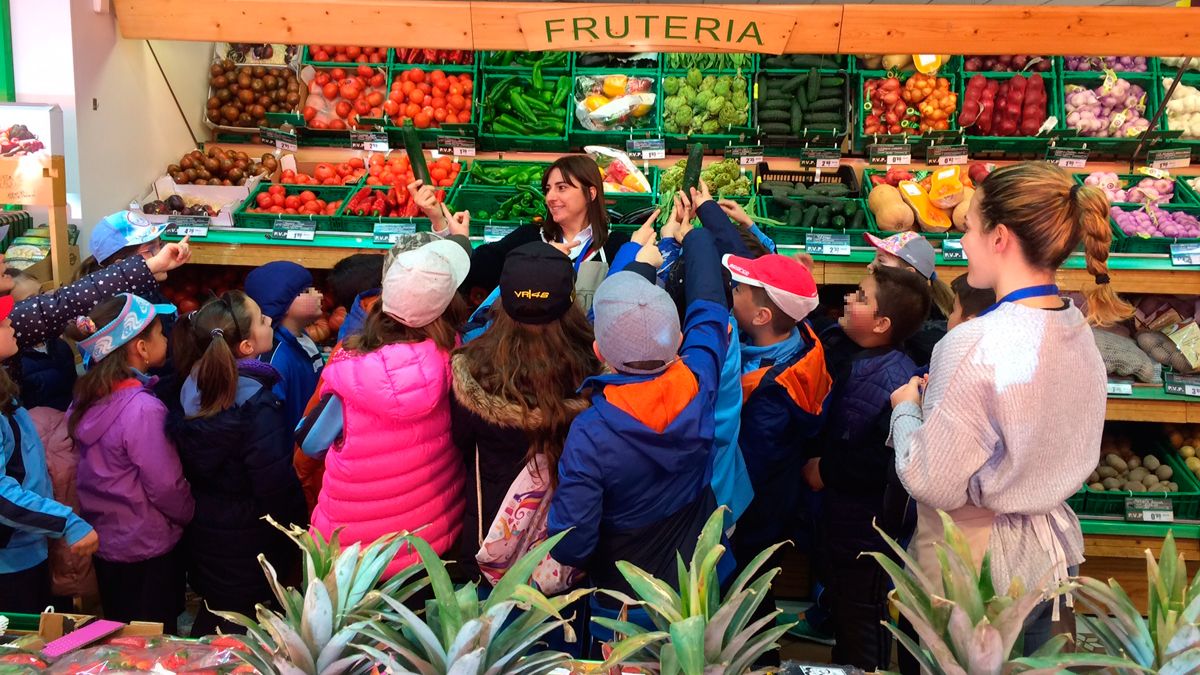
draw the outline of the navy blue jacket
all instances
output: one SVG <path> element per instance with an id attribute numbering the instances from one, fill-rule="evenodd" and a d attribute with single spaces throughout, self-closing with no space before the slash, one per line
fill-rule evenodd
<path id="1" fill-rule="evenodd" d="M 631 591 L 614 566 L 618 560 L 627 560 L 672 585 L 677 582 L 676 553 L 689 558 L 703 525 L 715 504 L 709 484 L 714 436 L 714 412 L 719 376 L 728 346 L 728 313 L 712 233 L 697 229 L 686 238 L 683 254 L 687 263 L 688 304 L 679 361 L 660 374 L 651 376 L 616 374 L 588 378 L 583 387 L 593 389 L 592 407 L 580 414 L 572 423 L 559 464 L 559 483 L 547 515 L 550 535 L 571 529 L 552 553 L 557 561 L 585 569 L 597 587 Z M 654 284 L 654 269 L 636 262 L 630 266 Z M 733 564 L 728 555 L 721 561 L 726 574 Z"/>
<path id="2" fill-rule="evenodd" d="M 309 356 L 297 339 L 289 330 L 280 325 L 275 327 L 273 350 L 260 356 L 260 360 L 270 364 L 278 373 L 281 380 L 274 386 L 274 392 L 282 402 L 285 419 L 288 429 L 292 431 L 303 417 L 305 409 L 317 386 L 324 364 L 321 355 Z"/>
<path id="3" fill-rule="evenodd" d="M 65 412 L 73 398 L 73 388 L 77 378 L 75 363 L 75 352 L 62 338 L 54 338 L 41 345 L 20 350 L 19 386 L 22 405 L 28 409 L 39 407 L 49 407 Z"/>

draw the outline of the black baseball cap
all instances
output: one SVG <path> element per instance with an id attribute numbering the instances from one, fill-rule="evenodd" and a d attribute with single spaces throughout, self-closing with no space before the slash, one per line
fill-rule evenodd
<path id="1" fill-rule="evenodd" d="M 505 259 L 499 283 L 502 307 L 517 322 L 537 325 L 549 323 L 563 316 L 574 302 L 575 271 L 570 258 L 549 244 L 542 242 L 533 242 L 519 247 L 510 252 Z"/>

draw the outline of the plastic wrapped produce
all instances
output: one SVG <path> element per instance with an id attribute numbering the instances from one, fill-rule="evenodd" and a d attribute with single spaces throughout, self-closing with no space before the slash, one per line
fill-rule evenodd
<path id="1" fill-rule="evenodd" d="M 1094 172 L 1085 179 L 1085 185 L 1102 188 L 1111 203 L 1138 203 L 1159 204 L 1168 203 L 1173 199 L 1175 183 L 1172 179 L 1164 178 L 1145 177 L 1130 186 L 1114 172 Z"/>
<path id="2" fill-rule="evenodd" d="M 1148 72 L 1148 57 L 1112 56 L 1103 57 L 1081 56 L 1063 56 L 1066 71 L 1090 71 L 1111 70 L 1119 72 Z"/>
<path id="3" fill-rule="evenodd" d="M 1133 237 L 1181 239 L 1200 238 L 1200 221 L 1193 215 L 1177 211 L 1166 211 L 1153 204 L 1148 204 L 1141 209 L 1129 210 L 1114 206 L 1110 212 L 1113 219 L 1124 234 Z"/>
<path id="4" fill-rule="evenodd" d="M 1067 117 L 1066 123 L 1069 128 L 1076 129 L 1083 136 L 1109 138 L 1133 138 L 1149 130 L 1149 121 L 1146 117 L 1146 92 L 1142 87 L 1123 79 L 1117 78 L 1110 73 L 1102 84 L 1092 89 L 1079 85 L 1066 85 L 1065 90 L 1065 106 Z"/>

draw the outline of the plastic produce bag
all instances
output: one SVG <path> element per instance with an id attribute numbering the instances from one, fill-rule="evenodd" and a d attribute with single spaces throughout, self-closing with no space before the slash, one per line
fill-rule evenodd
<path id="1" fill-rule="evenodd" d="M 209 674 L 256 673 L 254 669 L 239 658 L 237 652 L 244 648 L 236 639 L 223 636 L 204 642 L 183 641 L 171 638 L 117 638 L 106 644 L 73 652 L 54 663 L 46 672 L 50 675 L 113 675 L 127 673 L 185 673 L 202 671 Z"/>
<path id="2" fill-rule="evenodd" d="M 575 89 L 576 117 L 585 129 L 593 131 L 604 131 L 639 128 L 653 124 L 656 98 L 653 79 L 615 74 L 600 76 L 580 76 L 576 78 Z"/>
<path id="3" fill-rule="evenodd" d="M 615 149 L 602 146 L 585 146 L 584 151 L 594 159 L 599 167 L 604 180 L 605 193 L 648 193 L 651 188 L 650 184 L 645 175 L 635 166 L 626 153 Z"/>

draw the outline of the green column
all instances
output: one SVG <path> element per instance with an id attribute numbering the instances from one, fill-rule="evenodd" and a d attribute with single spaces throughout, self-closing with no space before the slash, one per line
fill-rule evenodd
<path id="1" fill-rule="evenodd" d="M 0 0 L 0 102 L 15 102 L 15 83 L 11 29 L 10 0 Z"/>

